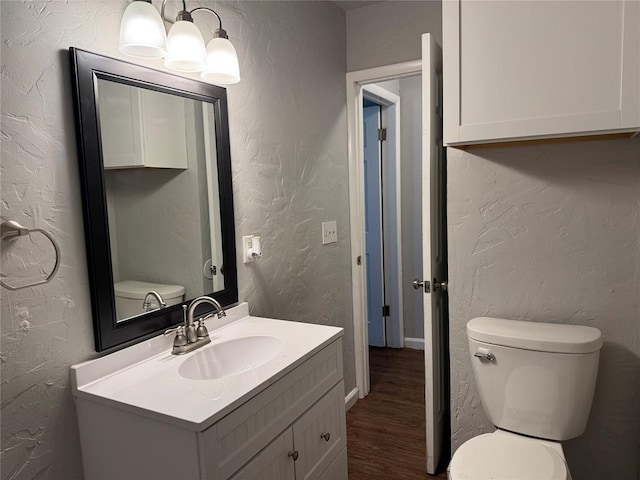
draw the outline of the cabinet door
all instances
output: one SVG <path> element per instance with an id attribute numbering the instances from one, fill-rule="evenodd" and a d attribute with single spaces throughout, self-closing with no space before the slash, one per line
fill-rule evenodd
<path id="1" fill-rule="evenodd" d="M 640 3 L 636 0 L 542 2 L 527 0 L 515 2 L 497 1 L 448 0 L 443 2 L 444 126 L 444 141 L 450 145 L 524 139 L 627 132 L 640 130 Z"/>
<path id="2" fill-rule="evenodd" d="M 294 480 L 293 441 L 292 430 L 288 429 L 261 451 L 236 474 L 232 478 L 232 480 Z"/>
<path id="3" fill-rule="evenodd" d="M 139 91 L 127 85 L 105 80 L 98 80 L 98 87 L 99 94 L 98 98 L 100 117 L 100 130 L 104 169 L 139 167 L 144 166 L 140 128 Z"/>
<path id="4" fill-rule="evenodd" d="M 295 480 L 310 480 L 319 478 L 346 445 L 346 433 L 345 400 L 343 382 L 341 381 L 313 406 L 293 425 L 294 443 L 295 450 L 299 453 L 298 458 L 295 463 Z"/>
<path id="5" fill-rule="evenodd" d="M 140 100 L 141 122 L 143 134 L 143 140 L 144 162 L 146 167 L 188 169 L 188 146 L 186 132 L 187 120 L 190 120 L 192 130 L 197 127 L 193 124 L 195 118 L 193 100 L 188 100 L 182 97 L 149 90 L 140 90 Z M 197 128 L 202 132 L 202 119 Z"/>
<path id="6" fill-rule="evenodd" d="M 322 474 L 319 480 L 348 480 L 348 465 L 347 452 L 346 448 L 343 448 L 336 458 L 332 462 L 326 470 Z"/>

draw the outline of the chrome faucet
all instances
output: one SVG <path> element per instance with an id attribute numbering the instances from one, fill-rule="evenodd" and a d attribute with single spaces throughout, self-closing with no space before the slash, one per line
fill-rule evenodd
<path id="1" fill-rule="evenodd" d="M 152 298 L 155 298 L 159 305 L 159 308 L 165 308 L 167 305 L 161 295 L 156 291 L 150 291 L 145 295 L 144 299 L 142 309 L 143 307 L 143 311 L 148 312 L 152 310 L 151 308 L 152 304 L 151 302 Z"/>
<path id="2" fill-rule="evenodd" d="M 187 317 L 187 322 L 193 323 L 193 315 L 196 308 L 203 303 L 207 303 L 211 305 L 216 309 L 215 313 L 211 313 L 202 318 L 201 320 L 205 320 L 212 317 L 215 314 L 219 318 L 226 316 L 226 314 L 220 303 L 211 297 L 207 296 L 201 296 L 194 299 L 190 304 L 188 308 Z"/>
<path id="3" fill-rule="evenodd" d="M 183 304 L 183 314 L 184 324 L 174 328 L 166 330 L 164 334 L 176 333 L 173 344 L 172 350 L 172 354 L 178 355 L 190 352 L 205 345 L 211 341 L 205 324 L 205 320 L 215 315 L 219 318 L 227 315 L 221 305 L 213 298 L 206 296 L 200 296 L 195 299 L 187 306 Z M 208 303 L 217 310 L 199 319 L 196 326 L 194 322 L 194 313 L 196 308 L 203 303 Z"/>

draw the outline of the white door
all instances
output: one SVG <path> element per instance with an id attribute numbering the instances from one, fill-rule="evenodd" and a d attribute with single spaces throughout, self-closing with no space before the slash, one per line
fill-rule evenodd
<path id="1" fill-rule="evenodd" d="M 380 126 L 380 105 L 371 105 L 363 107 L 363 147 L 365 190 L 365 227 L 367 302 L 367 320 L 368 342 L 370 346 L 381 347 L 386 346 L 386 340 L 385 323 L 382 308 L 384 304 L 384 269 L 382 244 L 383 228 L 382 222 L 381 171 L 381 149 L 378 137 L 378 130 Z"/>
<path id="2" fill-rule="evenodd" d="M 446 220 L 443 214 L 445 206 L 444 161 L 442 142 L 442 110 L 441 106 L 442 60 L 441 49 L 430 34 L 423 34 L 422 42 L 422 199 L 424 302 L 425 368 L 426 439 L 427 447 L 427 473 L 434 474 L 441 456 L 446 417 L 445 392 L 445 376 L 443 358 L 447 347 L 444 340 L 444 329 L 448 314 L 446 286 L 447 277 L 446 240 Z"/>
<path id="3" fill-rule="evenodd" d="M 217 292 L 224 289 L 222 241 L 219 200 L 220 196 L 219 189 L 215 121 L 213 104 L 203 103 L 203 127 L 205 134 L 204 140 L 208 203 L 211 250 L 211 259 L 203 264 L 203 271 L 207 279 L 212 279 L 212 292 Z"/>

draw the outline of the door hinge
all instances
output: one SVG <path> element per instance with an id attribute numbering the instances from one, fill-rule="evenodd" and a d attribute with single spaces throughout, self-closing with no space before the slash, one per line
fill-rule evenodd
<path id="1" fill-rule="evenodd" d="M 378 140 L 381 141 L 386 141 L 387 139 L 387 129 L 385 128 L 379 128 L 378 131 Z"/>
<path id="2" fill-rule="evenodd" d="M 390 315 L 390 306 L 388 305 L 383 305 L 382 309 L 382 313 L 383 317 L 389 317 Z"/>

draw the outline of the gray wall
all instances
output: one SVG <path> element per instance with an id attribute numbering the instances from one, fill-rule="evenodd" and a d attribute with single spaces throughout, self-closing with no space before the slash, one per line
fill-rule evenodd
<path id="1" fill-rule="evenodd" d="M 47 285 L 10 293 L 2 288 L 2 479 L 80 479 L 81 463 L 75 411 L 69 388 L 69 365 L 95 357 L 86 264 L 67 47 L 71 45 L 116 57 L 120 18 L 127 2 L 123 1 L 2 2 L 1 16 L 2 100 L 2 216 L 51 230 L 60 244 L 63 261 L 56 279 Z M 244 3 L 216 4 L 240 56 L 242 83 L 228 88 L 237 236 L 255 232 L 263 235 L 264 257 L 252 266 L 239 265 L 240 297 L 249 301 L 253 314 L 346 326 L 345 363 L 347 391 L 354 387 L 349 254 L 345 103 L 345 13 L 332 3 Z M 339 242 L 322 248 L 319 225 L 324 219 L 338 221 Z M 32 249 L 17 255 L 29 264 Z M 196 20 L 202 28 L 211 20 L 205 15 Z M 158 62 L 142 62 L 163 69 Z"/>
<path id="2" fill-rule="evenodd" d="M 440 45 L 442 41 L 441 14 L 441 2 L 432 0 L 424 1 L 406 1 L 400 0 L 383 2 L 347 11 L 347 70 L 352 71 L 414 60 L 421 58 L 421 33 L 431 33 Z"/>
<path id="3" fill-rule="evenodd" d="M 421 205 L 422 146 L 422 131 L 421 106 L 422 96 L 421 87 L 422 75 L 400 79 L 401 113 L 401 147 L 402 217 L 403 292 L 404 326 L 405 337 L 422 339 L 424 335 L 424 313 L 423 304 L 424 296 L 421 291 L 415 290 L 412 286 L 413 279 L 423 279 L 423 273 Z"/>
<path id="4" fill-rule="evenodd" d="M 603 332 L 604 340 L 593 407 L 586 434 L 565 444 L 567 459 L 574 479 L 638 479 L 640 467 L 640 137 L 633 140 L 600 141 L 550 145 L 479 149 L 470 152 L 448 149 L 448 211 L 452 394 L 452 439 L 454 448 L 473 436 L 492 429 L 483 412 L 470 366 L 465 326 L 468 319 L 484 316 L 595 326 Z"/>
<path id="5" fill-rule="evenodd" d="M 344 327 L 345 388 L 347 392 L 355 387 L 352 314 L 346 121 L 345 60 L 345 13 L 331 2 L 241 2 L 244 18 L 225 26 L 230 35 L 249 36 L 239 47 L 242 82 L 230 90 L 230 129 L 233 135 L 231 153 L 234 164 L 234 190 L 240 296 L 249 303 L 252 314 Z M 241 258 L 241 235 L 261 234 L 263 256 L 255 262 L 243 265 Z M 338 243 L 322 246 L 321 222 L 337 220 Z"/>
<path id="6" fill-rule="evenodd" d="M 400 94 L 400 84 L 399 79 L 393 79 L 388 81 L 380 82 L 373 84 L 395 94 L 398 95 Z"/>

